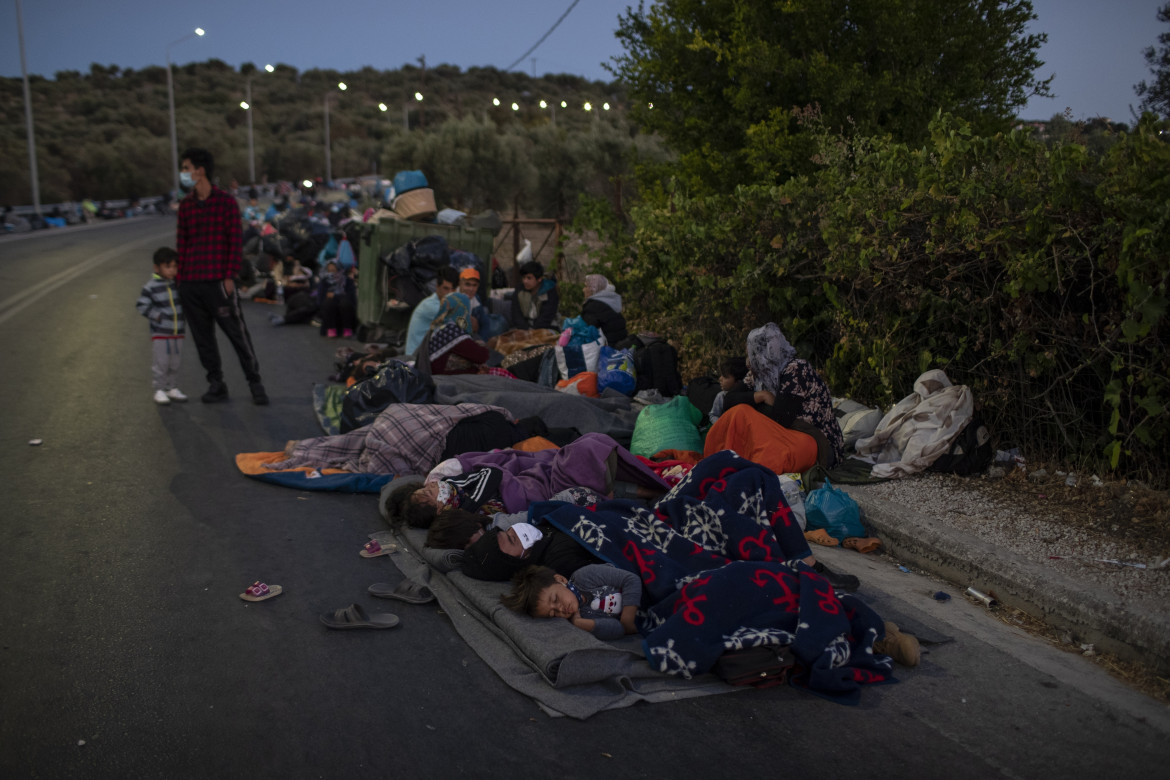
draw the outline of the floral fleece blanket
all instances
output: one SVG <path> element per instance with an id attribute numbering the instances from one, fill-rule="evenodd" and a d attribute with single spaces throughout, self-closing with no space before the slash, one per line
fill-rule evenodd
<path id="1" fill-rule="evenodd" d="M 779 480 L 774 473 L 727 450 L 704 459 L 650 510 L 627 501 L 609 500 L 584 509 L 550 501 L 534 505 L 531 514 L 568 532 L 604 560 L 639 575 L 645 587 L 639 618 L 645 656 L 654 669 L 688 678 L 710 670 L 724 651 L 763 645 L 788 645 L 801 666 L 792 683 L 843 703 L 856 703 L 862 684 L 893 681 L 889 657 L 873 654 L 872 645 L 882 628 L 882 619 L 856 595 L 836 595 L 828 582 L 800 560 L 811 552 L 782 494 Z"/>

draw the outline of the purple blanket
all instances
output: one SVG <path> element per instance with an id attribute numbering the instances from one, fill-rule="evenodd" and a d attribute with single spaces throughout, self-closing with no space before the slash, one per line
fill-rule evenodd
<path id="1" fill-rule="evenodd" d="M 483 466 L 495 466 L 504 472 L 500 493 L 507 512 L 518 512 L 569 487 L 584 486 L 604 496 L 609 492 L 607 461 L 611 453 L 616 453 L 616 480 L 633 483 L 665 492 L 670 486 L 615 440 L 605 434 L 591 433 L 583 436 L 560 449 L 531 452 L 502 450 L 486 453 L 469 453 L 457 456 L 465 474 Z"/>

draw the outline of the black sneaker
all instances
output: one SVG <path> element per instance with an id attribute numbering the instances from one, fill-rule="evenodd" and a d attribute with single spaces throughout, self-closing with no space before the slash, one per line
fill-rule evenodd
<path id="1" fill-rule="evenodd" d="M 822 562 L 818 561 L 813 567 L 814 571 L 826 579 L 836 592 L 853 593 L 860 587 L 860 581 L 856 576 L 832 571 L 825 566 Z"/>
<path id="2" fill-rule="evenodd" d="M 217 403 L 227 401 L 229 396 L 226 384 L 222 382 L 212 382 L 209 387 L 208 391 L 201 396 L 202 403 Z"/>
<path id="3" fill-rule="evenodd" d="M 253 401 L 255 405 L 269 405 L 269 399 L 261 382 L 255 382 L 250 384 L 250 388 Z"/>

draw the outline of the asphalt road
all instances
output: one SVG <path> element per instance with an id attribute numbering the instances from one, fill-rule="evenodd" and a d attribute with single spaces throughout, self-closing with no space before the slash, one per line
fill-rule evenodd
<path id="1" fill-rule="evenodd" d="M 585 722 L 546 717 L 533 703 L 504 685 L 465 645 L 436 606 L 399 605 L 366 597 L 367 585 L 399 578 L 391 562 L 356 555 L 370 533 L 384 529 L 374 496 L 301 493 L 248 480 L 233 465 L 236 452 L 279 449 L 287 439 L 319 435 L 309 402 L 310 386 L 328 375 L 335 346 L 308 327 L 269 328 L 263 304 L 244 304 L 272 405 L 254 407 L 233 353 L 221 337 L 231 402 L 207 407 L 196 400 L 205 386 L 193 345 L 188 344 L 181 385 L 194 402 L 158 408 L 151 400 L 147 325 L 133 308 L 156 246 L 173 243 L 173 218 L 145 216 L 136 221 L 0 239 L 0 485 L 0 778 L 19 778 L 706 777 L 741 776 L 1015 778 L 1162 776 L 1170 727 L 1168 709 L 1124 688 L 1089 663 L 1001 625 L 961 598 L 935 603 L 931 581 L 851 552 L 826 553 L 828 563 L 861 575 L 864 594 L 883 615 L 952 641 L 930 648 L 919 669 L 901 671 L 899 684 L 866 689 L 859 707 L 845 707 L 785 687 L 604 712 Z M 384 632 L 333 632 L 319 624 L 317 614 L 356 602 L 400 615 L 400 627 Z M 286 594 L 262 604 L 245 604 L 236 595 L 256 578 L 283 585 Z"/>

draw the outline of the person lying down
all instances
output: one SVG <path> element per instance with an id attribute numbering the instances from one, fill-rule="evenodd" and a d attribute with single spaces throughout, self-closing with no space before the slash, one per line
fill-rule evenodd
<path id="1" fill-rule="evenodd" d="M 603 640 L 619 639 L 624 635 L 637 633 L 635 620 L 642 593 L 641 581 L 637 575 L 608 564 L 591 564 L 578 569 L 568 578 L 545 566 L 528 566 L 513 577 L 513 591 L 501 597 L 501 603 L 509 609 L 538 618 L 561 618 Z M 519 524 L 522 534 L 527 524 Z"/>

